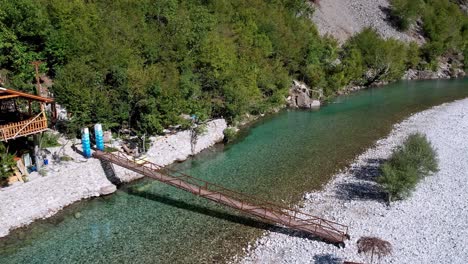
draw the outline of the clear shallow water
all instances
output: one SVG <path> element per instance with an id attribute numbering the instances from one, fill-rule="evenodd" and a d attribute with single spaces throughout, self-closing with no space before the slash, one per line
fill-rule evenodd
<path id="1" fill-rule="evenodd" d="M 196 158 L 175 166 L 193 175 L 234 189 L 253 194 L 285 204 L 297 202 L 303 193 L 320 187 L 339 169 L 345 167 L 353 158 L 389 132 L 393 124 L 407 117 L 412 113 L 446 102 L 468 97 L 468 79 L 463 80 L 402 82 L 341 97 L 319 111 L 285 111 L 256 123 L 238 142 L 225 147 L 221 145 L 204 152 Z M 0 263 L 213 263 L 223 261 L 237 253 L 246 243 L 262 233 L 267 226 L 242 216 L 233 211 L 154 181 L 142 180 L 124 187 L 112 196 L 93 199 L 75 204 L 49 220 L 37 222 L 29 227 L 16 231 L 6 239 L 0 239 Z"/>

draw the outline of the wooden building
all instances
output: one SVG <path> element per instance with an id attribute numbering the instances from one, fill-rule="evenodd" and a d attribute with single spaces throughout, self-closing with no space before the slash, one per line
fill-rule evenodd
<path id="1" fill-rule="evenodd" d="M 54 99 L 34 95 L 0 87 L 0 141 L 6 141 L 43 132 L 48 129 L 48 122 L 45 109 L 47 104 L 51 104 L 53 110 L 55 108 Z"/>

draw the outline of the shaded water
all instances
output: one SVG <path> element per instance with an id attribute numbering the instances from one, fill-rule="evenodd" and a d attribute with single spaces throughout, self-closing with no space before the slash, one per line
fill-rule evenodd
<path id="1" fill-rule="evenodd" d="M 303 193 L 319 188 L 339 169 L 344 168 L 352 159 L 390 131 L 393 124 L 407 117 L 412 113 L 446 102 L 468 97 L 468 79 L 462 80 L 401 82 L 384 87 L 362 91 L 349 96 L 340 97 L 318 111 L 285 111 L 260 121 L 237 142 L 226 147 L 220 145 L 204 152 L 195 158 L 175 166 L 195 176 L 241 191 L 286 204 L 297 202 Z M 7 238 L 0 240 L 0 263 L 211 263 L 223 261 L 237 253 L 250 241 L 262 233 L 268 226 L 240 215 L 235 212 L 181 191 L 150 180 L 142 180 L 123 187 L 115 195 L 81 202 L 74 205 L 48 220 L 37 222 L 29 227 L 16 231 Z"/>

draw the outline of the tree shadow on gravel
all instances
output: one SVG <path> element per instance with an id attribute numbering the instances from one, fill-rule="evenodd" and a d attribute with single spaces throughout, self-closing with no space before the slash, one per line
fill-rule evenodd
<path id="1" fill-rule="evenodd" d="M 313 258 L 315 264 L 342 264 L 343 262 L 344 261 L 340 258 L 332 254 L 321 254 L 319 255 L 315 255 Z"/>
<path id="2" fill-rule="evenodd" d="M 350 169 L 351 176 L 350 177 L 353 181 L 338 184 L 336 190 L 336 194 L 339 199 L 344 200 L 369 200 L 380 201 L 385 202 L 387 195 L 382 189 L 376 182 L 377 177 L 381 174 L 380 167 L 385 160 L 381 159 L 369 159 L 366 161 L 366 165 Z"/>
<path id="3" fill-rule="evenodd" d="M 401 22 L 400 19 L 393 14 L 391 9 L 389 7 L 385 7 L 381 5 L 379 5 L 379 9 L 381 10 L 385 17 L 384 16 L 384 21 L 395 29 L 399 31 L 401 31 L 400 26 Z"/>
<path id="4" fill-rule="evenodd" d="M 363 182 L 353 182 L 351 183 L 343 183 L 338 185 L 336 193 L 338 198 L 342 200 L 358 200 L 367 201 L 371 200 L 385 202 L 387 197 L 384 191 L 376 184 L 369 183 Z"/>
<path id="5" fill-rule="evenodd" d="M 125 189 L 124 191 L 131 195 L 137 196 L 174 207 L 190 211 L 198 214 L 202 214 L 234 223 L 255 228 L 283 234 L 294 237 L 303 238 L 313 241 L 320 241 L 328 244 L 329 242 L 321 240 L 321 239 L 306 232 L 298 231 L 268 223 L 252 218 L 237 215 L 217 210 L 211 209 L 206 207 L 188 203 L 187 202 L 156 194 L 147 192 L 141 192 L 130 189 Z"/>
<path id="6" fill-rule="evenodd" d="M 366 161 L 366 165 L 353 168 L 350 169 L 350 173 L 351 173 L 353 178 L 364 181 L 375 182 L 376 182 L 377 177 L 380 175 L 381 171 L 380 170 L 380 166 L 386 161 L 383 159 L 367 159 Z"/>

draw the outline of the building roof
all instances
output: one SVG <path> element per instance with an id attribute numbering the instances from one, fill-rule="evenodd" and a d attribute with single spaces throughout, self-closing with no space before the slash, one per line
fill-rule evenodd
<path id="1" fill-rule="evenodd" d="M 48 98 L 30 94 L 28 93 L 21 92 L 14 90 L 1 87 L 0 88 L 0 100 L 15 98 L 19 98 L 18 97 L 30 100 L 38 101 L 46 103 L 51 103 L 55 101 L 51 98 Z"/>

